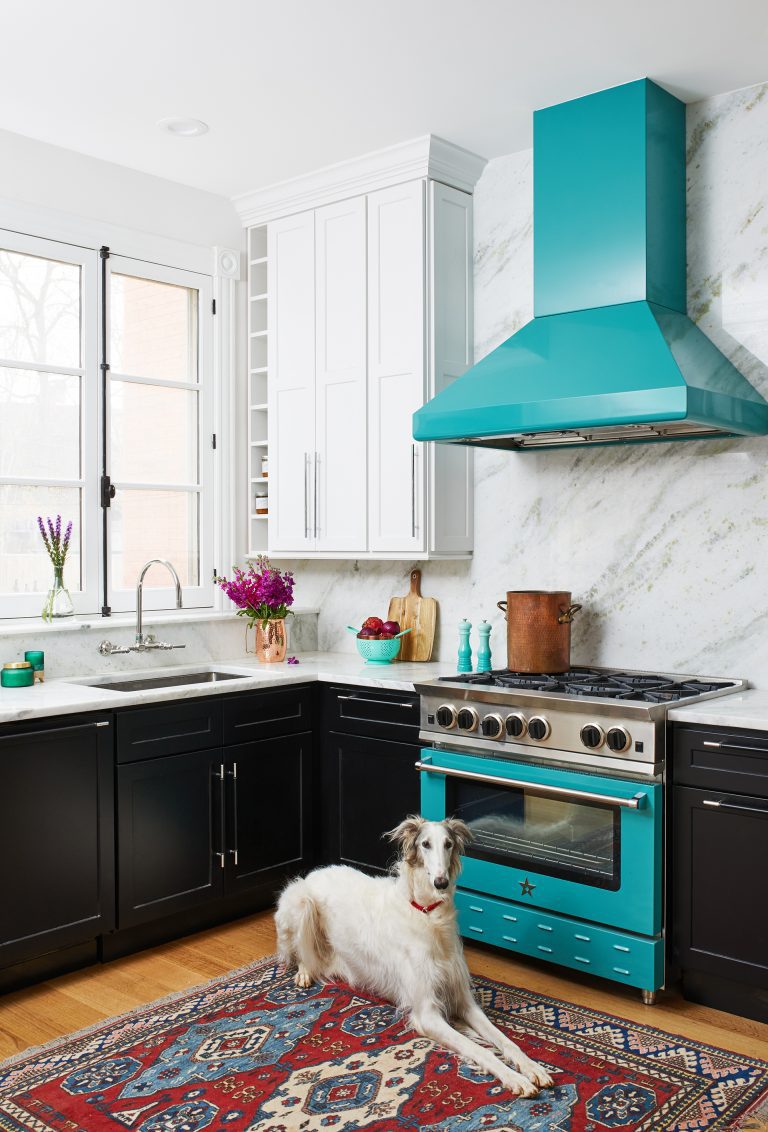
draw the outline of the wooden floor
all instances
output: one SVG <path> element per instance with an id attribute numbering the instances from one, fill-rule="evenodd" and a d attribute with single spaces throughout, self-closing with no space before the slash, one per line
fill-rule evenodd
<path id="1" fill-rule="evenodd" d="M 148 1002 L 215 977 L 276 951 L 272 915 L 269 911 L 102 965 L 98 965 L 0 997 L 0 1059 L 95 1023 Z M 638 992 L 531 961 L 523 963 L 512 960 L 501 951 L 468 945 L 465 952 L 473 972 L 614 1014 L 732 1050 L 768 1060 L 768 1025 L 740 1018 L 684 1001 L 677 993 L 663 991 L 656 1007 L 643 1006 Z"/>

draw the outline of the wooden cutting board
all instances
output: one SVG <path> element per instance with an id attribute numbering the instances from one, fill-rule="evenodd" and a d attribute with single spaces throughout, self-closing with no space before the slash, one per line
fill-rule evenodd
<path id="1" fill-rule="evenodd" d="M 437 615 L 437 604 L 436 599 L 421 597 L 421 571 L 415 568 L 410 574 L 410 591 L 402 597 L 393 597 L 389 604 L 387 619 L 397 621 L 400 625 L 401 631 L 409 628 L 413 631 L 402 638 L 400 651 L 396 659 L 400 661 L 430 661 L 434 639 Z"/>

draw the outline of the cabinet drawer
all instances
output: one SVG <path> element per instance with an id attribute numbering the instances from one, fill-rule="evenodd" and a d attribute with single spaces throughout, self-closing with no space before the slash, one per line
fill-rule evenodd
<path id="1" fill-rule="evenodd" d="M 312 687 L 301 685 L 297 687 L 281 688 L 264 692 L 248 693 L 227 697 L 224 703 L 223 726 L 224 745 L 236 744 L 283 735 L 311 731 L 315 725 L 314 712 L 315 695 Z"/>
<path id="2" fill-rule="evenodd" d="M 418 743 L 419 717 L 419 697 L 413 693 L 354 686 L 330 686 L 325 693 L 325 722 L 327 730 Z"/>
<path id="3" fill-rule="evenodd" d="M 221 746 L 221 700 L 190 699 L 178 702 L 137 709 L 128 708 L 116 714 L 117 763 L 126 763 L 180 753 L 213 748 Z"/>
<path id="4" fill-rule="evenodd" d="M 475 939 L 539 959 L 544 959 L 643 989 L 657 989 L 664 983 L 664 943 L 662 939 L 647 939 L 616 930 L 575 922 L 566 917 L 491 898 L 464 890 L 457 890 L 455 898 L 461 934 L 467 939 Z"/>
<path id="5" fill-rule="evenodd" d="M 673 739 L 673 777 L 676 784 L 738 793 L 747 793 L 755 797 L 768 798 L 768 734 L 755 731 L 734 732 L 723 728 L 701 728 L 675 727 Z"/>

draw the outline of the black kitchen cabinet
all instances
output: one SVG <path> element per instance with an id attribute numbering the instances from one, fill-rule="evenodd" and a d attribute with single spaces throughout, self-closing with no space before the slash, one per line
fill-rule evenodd
<path id="1" fill-rule="evenodd" d="M 118 928 L 121 932 L 252 892 L 266 905 L 287 877 L 304 871 L 312 865 L 312 734 L 297 730 L 310 727 L 313 690 L 301 687 L 129 709 L 117 717 Z M 227 739 L 251 735 L 249 742 L 227 743 Z M 197 749 L 212 741 L 217 747 Z M 115 940 L 107 948 L 113 954 Z"/>
<path id="2" fill-rule="evenodd" d="M 734 733 L 718 728 L 676 727 L 674 733 L 672 808 L 672 855 L 673 867 L 671 913 L 674 959 L 679 966 L 683 993 L 690 1000 L 768 1022 L 768 905 L 764 897 L 768 884 L 768 736 L 757 732 Z"/>
<path id="3" fill-rule="evenodd" d="M 96 937 L 112 928 L 114 921 L 114 856 L 112 727 L 108 716 L 72 717 L 67 720 L 42 720 L 32 724 L 14 724 L 0 728 L 0 855 L 4 864 L 0 874 L 0 969 L 26 964 L 54 952 L 68 950 L 79 955 L 81 962 L 96 958 Z"/>
<path id="4" fill-rule="evenodd" d="M 415 765 L 419 756 L 418 734 L 419 702 L 416 696 L 376 689 L 331 686 L 325 694 L 322 766 L 322 851 L 325 862 L 347 864 L 376 873 L 384 873 L 395 855 L 391 843 L 382 838 L 382 834 L 395 826 L 409 813 L 418 813 L 420 808 L 420 784 Z"/>

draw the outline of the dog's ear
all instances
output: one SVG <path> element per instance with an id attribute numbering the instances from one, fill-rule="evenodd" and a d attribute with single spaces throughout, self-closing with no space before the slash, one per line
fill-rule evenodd
<path id="1" fill-rule="evenodd" d="M 412 863 L 416 854 L 416 844 L 419 832 L 426 820 L 417 815 L 409 815 L 395 828 L 387 832 L 383 836 L 398 844 L 402 858 Z"/>
<path id="2" fill-rule="evenodd" d="M 463 853 L 466 847 L 473 839 L 473 834 L 469 827 L 463 820 L 456 818 L 448 818 L 443 823 L 454 839 L 459 853 Z"/>

